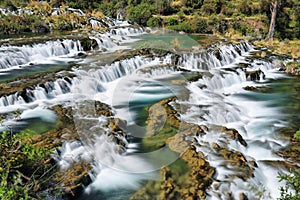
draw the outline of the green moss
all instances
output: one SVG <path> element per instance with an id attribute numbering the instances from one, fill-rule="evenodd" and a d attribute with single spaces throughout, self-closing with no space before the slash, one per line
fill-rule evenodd
<path id="1" fill-rule="evenodd" d="M 180 186 L 185 184 L 186 183 L 186 179 L 188 175 L 189 169 L 190 169 L 188 165 L 185 161 L 180 158 L 177 159 L 177 160 L 168 166 L 173 173 L 174 173 L 174 177 L 178 178 L 177 179 L 177 182 Z"/>
<path id="2" fill-rule="evenodd" d="M 153 151 L 158 149 L 166 145 L 166 140 L 170 137 L 174 136 L 176 134 L 178 130 L 175 128 L 167 124 L 165 124 L 165 125 L 156 135 L 149 137 L 143 138 L 142 141 L 142 146 L 143 150 L 149 151 Z"/>

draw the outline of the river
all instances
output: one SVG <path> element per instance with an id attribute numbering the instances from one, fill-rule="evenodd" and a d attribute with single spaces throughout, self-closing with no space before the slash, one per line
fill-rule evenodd
<path id="1" fill-rule="evenodd" d="M 148 112 L 144 109 L 160 100 L 170 97 L 177 97 L 174 107 L 181 121 L 209 127 L 205 135 L 192 135 L 187 138 L 198 152 L 202 152 L 212 167 L 217 168 L 211 186 L 207 191 L 207 199 L 238 199 L 242 192 L 250 199 L 276 199 L 280 194 L 277 172 L 287 172 L 287 168 L 278 163 L 291 163 L 275 153 L 289 145 L 289 142 L 282 132 L 282 128 L 287 127 L 296 128 L 300 118 L 299 90 L 300 82 L 299 77 L 290 77 L 279 71 L 282 63 L 276 56 L 260 57 L 260 53 L 267 49 L 256 49 L 248 40 L 235 43 L 221 41 L 209 47 L 204 47 L 187 35 L 172 32 L 132 27 L 126 22 L 104 34 L 97 34 L 88 37 L 97 43 L 97 48 L 90 51 L 84 51 L 80 39 L 61 39 L 45 38 L 37 42 L 19 45 L 10 44 L 0 46 L 0 81 L 3 85 L 1 90 L 5 90 L 5 83 L 12 86 L 19 81 L 27 82 L 22 77 L 46 72 L 54 74 L 48 81 L 28 86 L 25 90 L 0 96 L 0 112 L 5 118 L 0 130 L 12 129 L 16 132 L 28 128 L 32 129 L 41 134 L 53 128 L 57 119 L 56 115 L 50 108 L 55 105 L 72 106 L 74 122 L 80 132 L 91 133 L 91 138 L 81 137 L 81 141 L 65 141 L 58 162 L 62 169 L 68 169 L 73 161 L 88 160 L 93 168 L 90 174 L 93 182 L 85 188 L 85 193 L 77 199 L 127 199 L 146 184 L 148 180 L 159 180 L 160 167 L 169 165 L 177 160 L 179 155 L 164 147 L 150 151 L 142 146 L 141 142 L 146 135 Z M 115 150 L 115 144 L 105 133 L 109 131 L 103 126 L 108 118 L 91 116 L 83 111 L 95 105 L 85 100 L 104 102 L 111 106 L 116 117 L 127 121 L 126 131 L 129 137 L 123 138 L 126 148 L 120 153 Z M 246 161 L 244 167 L 233 164 L 221 153 L 220 148 L 226 149 L 233 154 L 237 152 L 241 153 Z M 243 145 L 240 141 L 231 139 L 217 127 L 221 126 L 237 130 L 247 145 Z M 142 48 L 160 49 L 160 51 L 151 55 L 127 55 L 119 59 L 121 55 L 132 50 Z M 17 110 L 21 111 L 18 121 L 13 118 L 13 113 Z M 190 82 L 188 77 L 199 77 Z M 243 178 L 250 170 L 253 174 Z M 82 122 L 86 122 L 87 126 L 82 126 Z"/>

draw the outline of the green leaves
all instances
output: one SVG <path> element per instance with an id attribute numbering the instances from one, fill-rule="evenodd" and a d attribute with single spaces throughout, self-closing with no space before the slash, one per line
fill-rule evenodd
<path id="1" fill-rule="evenodd" d="M 278 174 L 279 182 L 285 182 L 285 186 L 280 187 L 280 195 L 281 195 L 279 199 L 282 200 L 299 200 L 300 198 L 300 170 L 295 170 L 297 171 L 291 171 L 287 174 L 280 173 Z"/>
<path id="2" fill-rule="evenodd" d="M 300 140 L 300 128 L 294 135 L 294 137 L 296 140 Z"/>
<path id="3" fill-rule="evenodd" d="M 137 22 L 139 24 L 143 25 L 147 25 L 147 22 L 151 17 L 153 13 L 154 15 L 155 7 L 153 4 L 143 3 L 136 6 L 129 6 L 128 9 L 127 14 L 127 18 L 131 21 Z"/>
<path id="4" fill-rule="evenodd" d="M 31 143 L 32 142 L 31 138 L 35 135 L 35 132 L 26 130 L 12 136 L 6 131 L 1 134 L 0 141 L 0 181 L 0 199 L 5 199 L 9 200 L 18 199 L 22 199 L 26 200 L 35 198 L 37 190 L 33 188 L 41 188 L 41 183 L 48 181 L 50 181 L 49 176 L 51 174 L 45 174 L 52 166 L 44 162 L 45 159 L 49 159 L 52 152 L 36 145 Z"/>

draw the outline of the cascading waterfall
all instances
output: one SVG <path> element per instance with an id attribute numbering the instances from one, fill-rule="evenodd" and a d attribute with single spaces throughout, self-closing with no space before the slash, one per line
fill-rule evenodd
<path id="1" fill-rule="evenodd" d="M 236 94 L 249 93 L 243 90 L 243 86 L 252 85 L 256 85 L 255 81 L 262 81 L 265 77 L 265 73 L 274 78 L 270 73 L 276 66 L 274 62 L 263 61 L 259 61 L 249 57 L 246 60 L 243 55 L 249 56 L 251 51 L 254 51 L 253 47 L 247 43 L 243 43 L 237 46 L 227 45 L 221 48 L 219 52 L 220 58 L 217 66 L 215 61 L 208 62 L 206 68 L 202 67 L 203 58 L 199 55 L 196 57 L 189 56 L 189 61 L 183 62 L 185 67 L 189 62 L 188 68 L 201 71 L 206 70 L 212 73 L 212 76 L 205 76 L 197 81 L 189 84 L 188 88 L 191 92 L 190 98 L 188 102 L 180 102 L 188 105 L 189 109 L 185 113 L 181 113 L 182 120 L 198 124 L 206 124 L 211 130 L 204 136 L 195 136 L 197 151 L 201 151 L 207 156 L 210 164 L 217 169 L 217 174 L 213 183 L 212 189 L 208 191 L 209 199 L 239 199 L 239 195 L 243 193 L 250 199 L 273 199 L 279 196 L 279 186 L 276 179 L 277 171 L 283 169 L 277 169 L 264 161 L 280 161 L 283 159 L 272 153 L 287 145 L 287 143 L 277 141 L 276 137 L 274 124 L 280 122 L 280 120 L 269 120 L 275 116 L 279 116 L 279 113 L 273 108 L 267 107 L 266 102 L 249 101 L 236 96 Z M 239 171 L 243 171 L 243 168 L 237 168 L 226 163 L 226 161 L 215 148 L 216 144 L 222 148 L 224 147 L 233 152 L 241 152 L 245 157 L 246 161 L 254 160 L 257 164 L 257 167 L 253 167 L 248 163 L 248 167 L 253 168 L 254 176 L 244 180 L 240 178 Z M 237 142 L 229 141 L 223 133 L 214 129 L 214 125 L 224 126 L 238 130 L 248 144 L 247 148 Z M 247 71 L 259 72 L 257 75 L 247 78 Z M 232 65 L 231 71 L 223 70 L 224 65 Z M 239 66 L 240 63 L 249 65 L 246 70 Z M 264 175 L 266 168 L 269 176 Z M 271 129 L 266 132 L 266 126 Z M 255 108 L 255 111 L 248 109 Z"/>
<path id="2" fill-rule="evenodd" d="M 57 40 L 58 41 L 48 41 L 44 43 L 40 43 L 31 45 L 13 46 L 0 46 L 0 69 L 6 69 L 19 66 L 37 62 L 38 63 L 43 62 L 47 63 L 47 59 L 60 56 L 74 56 L 79 52 L 83 50 L 79 41 L 77 40 L 65 40 L 61 41 Z M 52 62 L 49 59 L 48 62 Z"/>
<path id="3" fill-rule="evenodd" d="M 144 33 L 144 29 L 141 27 L 136 28 L 134 27 L 126 27 L 122 28 L 112 29 L 108 32 L 111 32 L 109 33 L 113 35 L 124 36 L 131 36 L 140 35 Z"/>
<path id="4" fill-rule="evenodd" d="M 280 119 L 270 120 L 271 116 L 278 114 L 278 110 L 269 108 L 267 102 L 256 102 L 240 96 L 251 92 L 243 90 L 244 86 L 251 85 L 255 86 L 266 79 L 279 77 L 273 70 L 279 65 L 274 61 L 252 58 L 250 53 L 256 51 L 250 43 L 242 42 L 238 44 L 226 44 L 201 53 L 193 51 L 179 55 L 178 63 L 172 62 L 172 54 L 162 57 L 152 57 L 136 56 L 111 63 L 103 66 L 94 61 L 88 64 L 88 70 L 83 67 L 71 69 L 75 76 L 71 78 L 66 77 L 27 88 L 20 92 L 0 97 L 0 108 L 4 110 L 8 107 L 18 108 L 28 104 L 47 101 L 48 105 L 58 104 L 53 100 L 61 99 L 72 104 L 75 112 L 73 117 L 82 141 L 66 141 L 56 157 L 61 168 L 66 169 L 72 166 L 72 162 L 87 161 L 94 167 L 90 174 L 94 182 L 88 187 L 88 191 L 100 189 L 106 191 L 112 189 L 124 188 L 137 189 L 140 181 L 145 179 L 145 177 L 124 173 L 152 169 L 149 163 L 142 159 L 129 153 L 135 151 L 128 142 L 125 136 L 117 136 L 125 143 L 124 148 L 120 148 L 113 140 L 111 132 L 106 126 L 110 118 L 104 117 L 87 116 L 80 112 L 77 103 L 81 104 L 85 99 L 99 100 L 113 106 L 114 92 L 118 84 L 122 84 L 121 79 L 133 74 L 136 78 L 122 87 L 126 88 L 118 94 L 120 98 L 114 101 L 119 101 L 115 109 L 116 117 L 122 117 L 121 101 L 133 87 L 138 91 L 131 96 L 134 100 L 152 99 L 157 100 L 173 95 L 162 86 L 146 83 L 143 88 L 140 83 L 147 79 L 166 78 L 179 72 L 183 69 L 206 73 L 197 81 L 189 83 L 185 87 L 190 91 L 189 100 L 178 102 L 187 108 L 181 115 L 181 120 L 195 124 L 208 126 L 210 131 L 203 136 L 194 136 L 193 145 L 205 154 L 211 166 L 216 168 L 217 173 L 211 188 L 208 192 L 209 198 L 214 199 L 238 198 L 239 193 L 245 193 L 250 199 L 258 198 L 256 194 L 249 192 L 251 186 L 264 188 L 262 199 L 274 198 L 278 196 L 278 186 L 272 188 L 272 182 L 276 182 L 275 178 L 277 170 L 266 162 L 283 161 L 271 152 L 286 146 L 285 142 L 277 141 L 273 133 L 277 129 L 271 124 L 280 123 Z M 53 57 L 70 57 L 84 51 L 79 40 L 58 40 L 37 44 L 18 46 L 0 46 L 0 69 L 8 69 L 41 61 L 50 62 Z M 143 28 L 130 27 L 128 22 L 106 18 L 100 21 L 90 19 L 93 29 L 100 26 L 111 27 L 107 33 L 90 36 L 98 45 L 100 51 L 112 52 L 123 47 L 119 44 L 130 41 L 130 37 L 146 33 Z M 239 179 L 240 169 L 230 166 L 216 149 L 216 144 L 233 152 L 241 152 L 247 161 L 254 161 L 258 164 L 253 168 L 254 177 L 249 176 L 247 180 Z M 222 126 L 236 129 L 248 144 L 247 148 L 236 141 L 229 140 L 226 135 L 215 127 Z M 262 172 L 268 168 L 270 178 L 264 176 Z M 88 125 L 94 123 L 93 127 L 80 126 L 86 121 Z M 120 29 L 113 26 L 125 26 Z M 164 91 L 161 93 L 154 93 L 158 90 Z M 255 112 L 248 108 L 255 107 Z M 264 114 L 263 110 L 267 110 L 268 115 Z M 266 132 L 266 126 L 271 129 Z M 259 153 L 264 151 L 264 157 Z"/>
<path id="5" fill-rule="evenodd" d="M 18 92 L 14 94 L 0 97 L 0 107 L 4 107 L 8 106 L 19 105 L 30 103 L 35 101 L 48 99 L 52 99 L 58 96 L 59 95 L 64 94 L 70 92 L 70 90 L 72 83 L 72 79 L 67 77 L 63 78 L 60 78 L 53 82 L 54 81 L 47 82 L 43 84 L 38 85 L 31 89 L 30 88 L 26 89 L 25 88 L 22 92 Z"/>
<path id="6" fill-rule="evenodd" d="M 186 69 L 199 71 L 200 70 L 206 71 L 214 68 L 218 68 L 226 66 L 234 63 L 240 61 L 239 59 L 243 59 L 245 55 L 248 51 L 253 49 L 252 45 L 246 42 L 242 42 L 242 43 L 235 45 L 231 44 L 222 46 L 217 50 L 211 50 L 207 52 L 203 53 L 193 53 L 183 54 L 179 60 L 180 65 L 184 68 Z"/>

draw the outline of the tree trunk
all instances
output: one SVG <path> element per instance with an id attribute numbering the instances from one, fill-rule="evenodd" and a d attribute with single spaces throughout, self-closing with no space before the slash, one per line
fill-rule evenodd
<path id="1" fill-rule="evenodd" d="M 269 31 L 267 39 L 270 40 L 272 40 L 274 35 L 275 28 L 276 16 L 277 14 L 278 0 L 274 0 L 274 2 L 272 4 L 273 7 L 272 12 L 271 20 L 270 24 Z"/>

